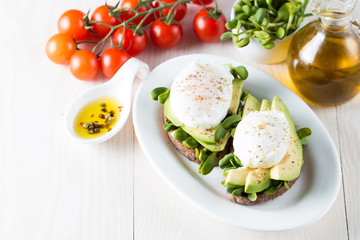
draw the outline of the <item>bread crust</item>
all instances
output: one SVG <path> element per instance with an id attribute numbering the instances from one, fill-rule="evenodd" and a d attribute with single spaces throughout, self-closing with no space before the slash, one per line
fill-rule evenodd
<path id="1" fill-rule="evenodd" d="M 234 196 L 233 194 L 227 193 L 228 198 L 232 201 L 239 204 L 246 205 L 254 205 L 264 203 L 268 201 L 272 200 L 284 194 L 288 189 L 283 185 L 278 189 L 276 193 L 272 194 L 266 194 L 262 192 L 261 193 L 257 193 L 257 199 L 254 201 L 250 201 L 250 199 L 245 195 L 247 194 L 243 194 L 240 196 Z M 295 179 L 287 182 L 290 188 L 293 186 L 298 179 L 299 177 Z"/>

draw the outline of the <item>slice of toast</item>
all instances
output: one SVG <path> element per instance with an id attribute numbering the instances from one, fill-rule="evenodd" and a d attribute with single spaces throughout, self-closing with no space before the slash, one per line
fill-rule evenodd
<path id="1" fill-rule="evenodd" d="M 234 194 L 227 193 L 227 195 L 230 200 L 239 204 L 246 205 L 254 205 L 264 203 L 268 201 L 272 200 L 280 196 L 285 193 L 288 189 L 283 185 L 278 189 L 276 193 L 272 194 L 266 194 L 262 192 L 261 193 L 257 193 L 257 198 L 255 201 L 251 201 L 247 196 L 247 195 L 243 193 L 242 195 L 238 196 L 239 197 L 232 195 Z M 291 188 L 295 183 L 298 179 L 299 177 L 291 181 L 287 182 L 289 187 Z"/>

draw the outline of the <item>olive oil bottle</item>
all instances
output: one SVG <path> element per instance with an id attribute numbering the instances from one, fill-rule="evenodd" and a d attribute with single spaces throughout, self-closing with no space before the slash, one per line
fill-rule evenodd
<path id="1" fill-rule="evenodd" d="M 350 22 L 350 14 L 354 7 L 356 1 L 337 1 L 314 1 L 314 13 L 320 16 L 319 20 L 310 23 L 305 26 L 296 34 L 291 42 L 288 59 L 288 64 L 291 78 L 294 85 L 303 97 L 312 102 L 324 105 L 336 105 L 344 103 L 356 96 L 360 90 L 360 29 Z"/>

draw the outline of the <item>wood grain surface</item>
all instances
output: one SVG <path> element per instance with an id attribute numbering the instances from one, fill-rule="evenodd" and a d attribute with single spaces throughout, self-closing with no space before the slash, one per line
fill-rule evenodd
<path id="1" fill-rule="evenodd" d="M 209 217 L 197 209 L 176 193 L 158 174 L 146 158 L 137 141 L 133 128 L 131 117 L 122 131 L 109 141 L 96 145 L 84 145 L 77 142 L 64 131 L 64 113 L 73 99 L 83 91 L 106 81 L 100 74 L 95 81 L 87 82 L 77 80 L 71 75 L 68 67 L 53 64 L 47 58 L 44 50 L 46 41 L 57 32 L 56 21 L 63 11 L 74 8 L 85 11 L 104 2 L 94 0 L 82 1 L 64 0 L 60 1 L 30 0 L 1 1 L 0 60 L 0 217 L 0 240 L 93 240 L 97 239 L 176 240 L 244 239 L 281 240 L 296 239 L 360 240 L 360 123 L 360 95 L 343 106 L 328 107 L 310 106 L 327 128 L 339 152 L 342 166 L 342 185 L 334 205 L 320 220 L 302 229 L 281 233 L 265 233 L 249 231 L 229 226 Z M 247 62 L 246 56 L 239 55 L 229 41 L 206 44 L 198 41 L 192 31 L 192 18 L 199 8 L 193 6 L 188 8 L 188 14 L 184 22 L 184 39 L 178 47 L 168 50 L 159 50 L 150 43 L 147 50 L 137 58 L 149 63 L 151 70 L 162 62 L 176 56 L 192 53 L 210 53 L 229 57 Z M 286 63 L 267 65 L 249 63 L 268 73 L 290 88 L 292 87 Z M 219 5 L 228 19 L 233 0 L 219 0 Z"/>

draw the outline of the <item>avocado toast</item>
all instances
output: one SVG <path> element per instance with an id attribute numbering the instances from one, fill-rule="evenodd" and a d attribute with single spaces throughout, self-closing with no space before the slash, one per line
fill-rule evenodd
<path id="1" fill-rule="evenodd" d="M 243 205 L 252 205 L 266 202 L 280 196 L 293 186 L 299 177 L 303 161 L 303 154 L 302 143 L 305 144 L 308 142 L 308 137 L 311 133 L 310 129 L 306 128 L 296 131 L 293 121 L 286 106 L 279 97 L 275 96 L 271 104 L 266 98 L 261 103 L 249 93 L 245 102 L 242 118 L 246 119 L 247 115 L 252 112 L 267 111 L 277 111 L 282 112 L 289 126 L 288 133 L 289 143 L 284 156 L 280 158 L 279 162 L 268 167 L 256 167 L 257 163 L 253 164 L 246 163 L 245 167 L 240 160 L 236 161 L 231 160 L 239 158 L 233 153 L 228 154 L 221 160 L 219 164 L 222 169 L 225 180 L 222 184 L 226 187 L 227 195 L 230 200 Z M 260 125 L 262 131 L 269 131 L 269 129 L 265 129 L 264 125 Z M 235 138 L 237 133 L 241 134 L 236 131 Z M 270 135 L 269 137 L 275 137 Z"/>
<path id="2" fill-rule="evenodd" d="M 247 77 L 248 73 L 243 66 L 235 67 L 228 65 L 203 62 L 200 63 L 190 63 L 188 67 L 184 69 L 174 81 L 171 90 L 163 87 L 155 88 L 151 94 L 152 98 L 164 104 L 164 116 L 165 122 L 163 127 L 168 133 L 170 139 L 179 152 L 190 160 L 200 164 L 199 169 L 199 173 L 206 175 L 218 164 L 219 159 L 229 152 L 231 144 L 231 130 L 241 118 L 238 114 L 243 82 Z M 229 122 L 229 118 L 232 124 L 227 124 L 227 128 L 219 133 L 218 128 L 225 121 Z M 178 108 L 186 109 L 182 112 Z M 187 102 L 187 97 L 192 98 Z M 181 96 L 176 99 L 177 94 Z"/>
<path id="3" fill-rule="evenodd" d="M 164 130 L 166 130 L 171 141 L 178 151 L 190 160 L 199 164 L 199 173 L 205 175 L 211 172 L 217 164 L 222 168 L 225 179 L 222 183 L 226 188 L 228 198 L 232 201 L 246 205 L 252 205 L 262 203 L 273 199 L 281 195 L 293 186 L 299 177 L 303 160 L 302 144 L 307 144 L 311 130 L 307 128 L 296 131 L 293 121 L 285 104 L 276 96 L 271 103 L 265 98 L 261 103 L 247 91 L 242 91 L 243 82 L 248 74 L 244 66 L 234 67 L 230 65 L 225 69 L 223 64 L 221 74 L 215 75 L 216 82 L 231 81 L 232 88 L 226 96 L 216 97 L 217 101 L 222 102 L 228 96 L 228 104 L 212 112 L 217 120 L 216 124 L 209 124 L 213 119 L 206 119 L 203 123 L 204 118 L 202 114 L 197 115 L 197 110 L 202 111 L 209 106 L 216 105 L 217 102 L 206 101 L 206 95 L 201 88 L 198 92 L 198 85 L 202 86 L 213 95 L 217 96 L 218 92 L 226 92 L 229 86 L 210 88 L 214 82 L 203 83 L 204 73 L 218 70 L 209 70 L 203 62 L 196 70 L 188 71 L 186 76 L 181 78 L 185 80 L 186 84 L 174 81 L 171 90 L 165 87 L 154 88 L 151 93 L 152 99 L 164 104 Z M 181 98 L 174 102 L 174 96 L 180 92 L 191 96 L 190 100 Z M 179 113 L 179 109 L 190 109 L 194 101 L 195 111 L 184 111 Z M 188 83 L 188 76 L 195 79 L 195 82 Z M 230 73 L 232 77 L 221 77 L 226 74 Z M 246 138 L 249 131 L 253 136 Z M 178 84 L 181 89 L 172 88 Z M 251 127 L 257 128 L 254 132 Z M 191 88 L 191 93 L 187 92 Z"/>

